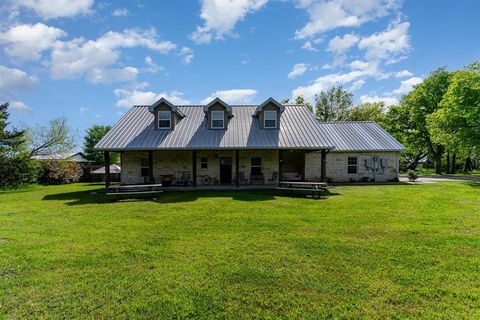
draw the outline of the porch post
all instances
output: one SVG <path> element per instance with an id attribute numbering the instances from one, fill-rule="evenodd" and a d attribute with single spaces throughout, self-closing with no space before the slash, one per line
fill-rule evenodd
<path id="1" fill-rule="evenodd" d="M 197 186 L 197 166 L 196 161 L 197 163 L 197 155 L 196 150 L 193 150 L 192 153 L 192 170 L 193 180 L 192 184 L 194 188 L 195 187 Z"/>
<path id="2" fill-rule="evenodd" d="M 150 183 L 154 183 L 153 163 L 153 152 L 154 151 L 150 150 L 148 152 L 148 159 L 149 179 Z"/>
<path id="3" fill-rule="evenodd" d="M 235 150 L 235 169 L 236 185 L 237 189 L 239 186 L 239 182 L 240 184 L 239 177 L 239 150 Z"/>
<path id="4" fill-rule="evenodd" d="M 324 182 L 326 181 L 326 150 L 321 150 L 321 181 Z"/>
<path id="5" fill-rule="evenodd" d="M 279 150 L 279 175 L 278 180 L 279 182 L 282 181 L 283 173 L 283 150 Z"/>
<path id="6" fill-rule="evenodd" d="M 105 186 L 108 188 L 110 185 L 111 180 L 110 173 L 110 156 L 109 151 L 104 151 L 105 172 Z"/>

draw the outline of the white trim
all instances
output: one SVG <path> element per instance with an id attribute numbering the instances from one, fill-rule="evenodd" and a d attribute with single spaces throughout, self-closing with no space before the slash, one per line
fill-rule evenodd
<path id="1" fill-rule="evenodd" d="M 157 122 L 158 120 L 157 127 L 160 129 L 171 129 L 172 125 L 172 116 L 171 111 L 161 110 L 159 110 L 157 114 Z M 160 119 L 160 113 L 164 112 L 162 113 L 168 113 L 169 115 L 169 120 L 168 118 L 169 124 L 169 126 L 167 127 L 160 126 L 160 121 L 167 121 L 167 119 Z"/>
<path id="2" fill-rule="evenodd" d="M 214 129 L 224 129 L 225 127 L 225 112 L 223 111 L 211 111 L 211 128 Z M 222 121 L 222 125 L 221 127 L 213 125 L 213 121 L 220 121 L 220 120 Z M 222 119 L 214 119 L 214 114 L 221 114 Z"/>
<path id="3" fill-rule="evenodd" d="M 277 127 L 277 111 L 275 110 L 265 110 L 264 113 L 264 128 L 267 129 L 276 129 Z M 268 121 L 270 121 L 274 120 L 275 122 L 275 126 L 272 127 L 270 126 L 267 127 L 266 124 L 267 119 L 266 118 L 267 113 L 271 113 L 270 114 L 274 113 L 275 115 L 274 119 L 268 119 Z"/>

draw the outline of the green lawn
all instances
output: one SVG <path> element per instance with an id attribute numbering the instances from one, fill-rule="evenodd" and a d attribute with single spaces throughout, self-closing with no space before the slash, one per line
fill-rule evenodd
<path id="1" fill-rule="evenodd" d="M 331 195 L 321 200 L 278 197 L 274 191 L 230 192 L 165 193 L 158 201 L 112 202 L 90 192 L 100 187 L 84 184 L 43 187 L 37 186 L 15 191 L 0 192 L 0 318 L 106 318 L 136 318 L 157 319 L 188 318 L 313 318 L 480 318 L 480 183 L 458 183 L 376 186 L 343 186 L 330 189 Z"/>

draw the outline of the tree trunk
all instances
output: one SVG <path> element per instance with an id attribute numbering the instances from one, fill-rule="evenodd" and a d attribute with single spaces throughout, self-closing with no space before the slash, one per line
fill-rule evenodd
<path id="1" fill-rule="evenodd" d="M 450 173 L 451 166 L 450 157 L 450 153 L 447 153 L 446 162 L 447 160 L 446 167 L 446 174 L 450 174 L 451 172 Z"/>
<path id="2" fill-rule="evenodd" d="M 443 151 L 441 147 L 439 145 L 435 154 L 435 173 L 438 174 L 442 174 L 442 159 Z"/>
<path id="3" fill-rule="evenodd" d="M 473 171 L 472 170 L 472 159 L 469 157 L 468 156 L 465 162 L 464 171 L 465 172 Z"/>
<path id="4" fill-rule="evenodd" d="M 456 154 L 454 153 L 452 157 L 452 158 L 451 171 L 450 169 L 451 174 L 455 174 L 456 172 Z"/>

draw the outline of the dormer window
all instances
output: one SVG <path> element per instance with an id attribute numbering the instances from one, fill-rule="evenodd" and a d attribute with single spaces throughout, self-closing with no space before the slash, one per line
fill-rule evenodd
<path id="1" fill-rule="evenodd" d="M 158 128 L 163 129 L 170 129 L 171 127 L 171 111 L 159 111 L 158 114 Z"/>
<path id="2" fill-rule="evenodd" d="M 264 111 L 264 128 L 269 129 L 273 129 L 277 128 L 277 111 Z"/>
<path id="3" fill-rule="evenodd" d="M 211 114 L 211 128 L 214 129 L 223 129 L 224 127 L 224 119 L 225 121 L 224 111 L 212 111 Z"/>

